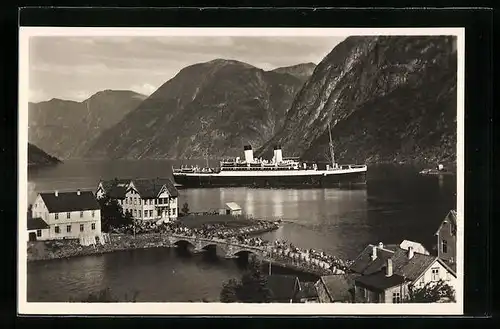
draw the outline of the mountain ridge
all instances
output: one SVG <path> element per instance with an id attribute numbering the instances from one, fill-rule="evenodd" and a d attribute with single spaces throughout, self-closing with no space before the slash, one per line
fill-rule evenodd
<path id="1" fill-rule="evenodd" d="M 348 37 L 339 44 L 321 61 L 294 100 L 284 122 L 283 128 L 256 152 L 257 156 L 269 157 L 275 144 L 281 144 L 286 155 L 317 160 L 328 160 L 328 124 L 330 122 L 334 148 L 342 160 L 357 162 L 454 161 L 456 154 L 456 130 L 453 125 L 456 120 L 456 45 L 451 37 L 389 37 L 385 36 L 367 37 Z"/>
<path id="2" fill-rule="evenodd" d="M 193 64 L 182 69 L 172 78 L 164 83 L 135 109 L 129 113 L 116 125 L 103 133 L 93 144 L 87 153 L 87 157 L 100 158 L 179 158 L 184 159 L 241 155 L 242 146 L 249 143 L 260 145 L 280 127 L 285 113 L 295 94 L 303 86 L 303 81 L 289 74 L 266 71 L 246 63 L 234 60 L 216 59 L 208 62 Z"/>
<path id="3" fill-rule="evenodd" d="M 29 126 L 28 133 L 29 141 L 39 146 L 44 150 L 62 159 L 73 158 L 81 158 L 87 146 L 96 136 L 116 123 L 121 117 L 140 104 L 146 96 L 133 91 L 125 90 L 112 90 L 108 89 L 96 93 L 81 102 L 54 98 L 50 100 L 36 103 L 32 102 L 28 103 L 28 122 Z"/>

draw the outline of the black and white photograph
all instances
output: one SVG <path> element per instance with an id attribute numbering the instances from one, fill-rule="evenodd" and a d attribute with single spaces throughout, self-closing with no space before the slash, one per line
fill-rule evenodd
<path id="1" fill-rule="evenodd" d="M 116 313 L 127 314 L 341 314 L 463 314 L 463 252 L 464 30 L 460 28 L 371 28 L 75 28 L 21 27 L 19 37 L 19 311 L 28 314 Z"/>

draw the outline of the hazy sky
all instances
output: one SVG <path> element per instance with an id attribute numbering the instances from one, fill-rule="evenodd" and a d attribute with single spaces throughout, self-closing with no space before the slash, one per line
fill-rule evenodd
<path id="1" fill-rule="evenodd" d="M 209 61 L 218 58 L 239 60 L 266 70 L 308 62 L 319 63 L 344 37 L 174 37 L 154 37 L 150 36 L 132 37 L 38 37 L 30 37 L 30 67 L 29 71 L 30 101 L 36 102 L 58 98 L 80 101 L 101 90 L 112 89 L 132 90 L 148 95 L 177 74 L 182 68 L 197 63 Z"/>

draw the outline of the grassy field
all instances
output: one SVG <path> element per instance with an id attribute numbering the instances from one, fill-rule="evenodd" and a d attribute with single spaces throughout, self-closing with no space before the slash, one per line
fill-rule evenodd
<path id="1" fill-rule="evenodd" d="M 178 221 L 183 225 L 190 228 L 196 228 L 200 227 L 204 224 L 223 224 L 229 227 L 235 227 L 233 228 L 249 226 L 256 224 L 255 220 L 248 219 L 242 216 L 240 217 L 236 217 L 229 215 L 188 215 L 190 216 L 180 217 L 179 216 Z"/>

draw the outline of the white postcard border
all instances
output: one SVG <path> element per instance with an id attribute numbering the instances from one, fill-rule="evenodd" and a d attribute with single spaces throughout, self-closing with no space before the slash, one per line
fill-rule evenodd
<path id="1" fill-rule="evenodd" d="M 243 315 L 247 314 L 308 315 L 379 315 L 386 314 L 439 315 L 443 314 L 458 315 L 463 314 L 463 297 L 464 207 L 464 111 L 465 29 L 460 27 L 448 28 L 435 27 L 423 28 L 91 28 L 69 27 L 20 27 L 19 40 L 19 56 L 18 169 L 18 314 L 92 315 L 97 314 L 183 315 Z M 457 35 L 458 70 L 457 75 L 457 232 L 457 280 L 456 303 L 422 304 L 345 304 L 339 303 L 323 304 L 319 303 L 303 304 L 259 304 L 189 303 L 41 303 L 27 302 L 27 251 L 25 245 L 27 238 L 26 224 L 27 194 L 27 159 L 29 68 L 29 38 L 37 36 L 221 36 L 295 36 L 347 36 L 350 35 Z"/>

